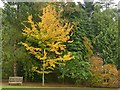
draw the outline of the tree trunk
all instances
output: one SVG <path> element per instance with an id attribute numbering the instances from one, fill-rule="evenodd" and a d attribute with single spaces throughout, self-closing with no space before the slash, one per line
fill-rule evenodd
<path id="1" fill-rule="evenodd" d="M 44 71 L 43 69 L 42 80 L 42 86 L 44 86 Z"/>
<path id="2" fill-rule="evenodd" d="M 27 82 L 27 77 L 28 73 L 26 69 L 26 65 L 24 68 L 25 73 L 24 76 L 24 82 Z"/>
<path id="3" fill-rule="evenodd" d="M 17 75 L 16 68 L 16 62 L 14 58 L 14 63 L 13 67 L 14 71 L 14 77 L 18 76 Z"/>
<path id="4" fill-rule="evenodd" d="M 44 86 L 45 78 L 44 80 L 45 76 L 45 71 L 44 73 L 45 69 L 45 66 L 43 66 L 43 70 L 42 73 L 43 71 L 42 76 L 42 86 Z M 43 61 L 43 65 L 45 62 L 46 61 Z"/>
<path id="5" fill-rule="evenodd" d="M 16 63 L 17 65 L 15 57 L 15 50 L 17 49 L 16 46 L 16 40 L 14 43 L 13 50 L 14 48 L 13 53 L 14 54 L 13 57 L 14 58 L 13 65 L 13 71 L 14 77 L 17 76 Z"/>
<path id="6" fill-rule="evenodd" d="M 64 79 L 65 75 L 63 75 L 63 84 L 65 84 L 65 77 Z"/>

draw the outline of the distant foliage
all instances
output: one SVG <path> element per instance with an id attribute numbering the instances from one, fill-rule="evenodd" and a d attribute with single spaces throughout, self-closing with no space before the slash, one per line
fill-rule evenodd
<path id="1" fill-rule="evenodd" d="M 119 58 L 118 57 L 118 51 L 119 53 L 118 49 L 115 48 L 118 48 L 118 33 L 119 35 L 118 30 L 118 17 L 116 13 L 118 12 L 114 9 L 108 9 L 101 12 L 100 9 L 96 7 L 91 20 L 92 22 L 92 26 L 91 24 L 92 29 L 91 30 L 93 31 L 93 35 L 96 43 L 94 45 L 93 43 L 94 49 L 95 52 L 99 52 L 101 56 L 104 60 L 106 64 L 112 63 L 110 64 L 116 64 L 117 66 Z"/>
<path id="2" fill-rule="evenodd" d="M 23 37 L 22 33 L 22 29 L 24 29 L 23 23 L 25 24 L 29 24 L 28 23 L 23 22 L 26 21 L 28 16 L 32 14 L 34 18 L 34 21 L 37 21 L 38 19 L 38 14 L 42 15 L 42 8 L 46 6 L 46 3 L 43 4 L 43 2 L 36 3 L 32 2 L 15 2 L 17 3 L 11 2 L 7 2 L 9 3 L 4 3 L 4 9 L 1 8 L 2 12 L 2 29 L 3 27 L 2 34 L 2 74 L 3 74 L 2 78 L 8 78 L 9 76 L 13 76 L 13 64 L 14 60 L 16 60 L 17 66 L 17 74 L 18 76 L 22 76 L 24 77 L 24 81 L 29 80 L 33 79 L 31 78 L 33 77 L 31 68 L 33 63 L 36 64 L 38 64 L 39 63 L 35 61 L 33 56 L 30 56 L 25 50 L 25 48 L 18 44 L 22 39 L 23 42 L 25 38 Z M 14 47 L 15 44 L 15 49 Z M 15 8 L 14 6 L 15 4 Z M 35 77 L 37 77 L 36 75 Z"/>
<path id="3" fill-rule="evenodd" d="M 90 30 L 88 23 L 89 23 L 88 20 L 89 20 L 84 9 L 79 5 L 75 5 L 75 3 L 74 2 L 70 2 L 68 3 L 63 3 L 61 4 L 57 3 L 57 5 L 61 5 L 59 7 L 61 11 L 61 16 L 62 14 L 61 18 L 65 18 L 68 22 L 72 22 L 75 26 L 73 29 L 73 33 L 74 32 L 72 36 L 71 37 L 72 40 L 75 40 L 71 43 L 66 43 L 66 49 L 71 52 L 75 59 L 73 60 L 68 61 L 65 66 L 60 65 L 59 69 L 61 73 L 61 77 L 64 79 L 65 79 L 64 81 L 66 81 L 65 77 L 69 77 L 71 81 L 72 82 L 77 84 L 78 85 L 84 84 L 86 80 L 87 80 L 91 77 L 91 73 L 89 69 L 90 65 L 88 61 L 88 52 L 84 44 L 84 40 L 83 37 L 89 39 L 88 43 L 89 42 L 91 41 L 87 35 L 88 31 L 89 33 L 88 27 Z M 88 45 L 87 43 L 86 46 Z M 86 26 L 87 24 L 87 28 Z"/>

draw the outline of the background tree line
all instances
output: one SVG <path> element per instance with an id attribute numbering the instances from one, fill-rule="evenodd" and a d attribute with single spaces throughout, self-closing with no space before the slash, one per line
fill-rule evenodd
<path id="1" fill-rule="evenodd" d="M 63 22 L 69 22 L 75 26 L 73 29 L 73 34 L 70 39 L 74 41 L 71 43 L 65 43 L 66 45 L 66 49 L 71 52 L 71 53 L 74 57 L 74 60 L 72 60 L 65 62 L 65 65 L 58 65 L 58 67 L 51 73 L 47 75 L 46 74 L 45 81 L 48 82 L 52 82 L 52 81 L 56 82 L 69 83 L 67 82 L 75 83 L 81 85 L 81 84 L 88 85 L 88 83 L 90 83 L 89 85 L 94 85 L 98 86 L 102 85 L 102 81 L 106 83 L 103 85 L 111 85 L 112 87 L 111 80 L 116 81 L 116 80 L 118 73 L 116 70 L 120 68 L 118 53 L 118 41 L 117 43 L 118 37 L 118 21 L 117 10 L 115 9 L 109 9 L 109 8 L 103 11 L 101 11 L 101 9 L 100 5 L 94 5 L 90 2 L 86 3 L 84 7 L 80 2 L 77 6 L 74 2 L 68 3 L 60 2 L 58 3 L 49 3 L 50 5 L 56 9 L 56 12 L 60 12 L 60 18 L 66 20 Z M 3 9 L 2 20 L 3 18 L 2 25 L 3 23 L 2 38 L 3 44 L 2 49 L 3 47 L 2 54 L 2 62 L 2 69 L 3 79 L 7 78 L 14 75 L 23 76 L 25 81 L 36 81 L 41 82 L 41 74 L 32 71 L 32 65 L 34 65 L 38 67 L 40 67 L 39 62 L 33 55 L 28 54 L 24 47 L 20 44 L 21 41 L 25 41 L 26 38 L 22 36 L 22 30 L 24 29 L 24 25 L 28 25 L 27 20 L 28 16 L 32 15 L 33 17 L 33 21 L 35 22 L 39 22 L 38 17 L 38 13 L 41 17 L 43 8 L 47 6 L 48 3 L 26 3 L 7 3 L 5 4 L 5 8 Z M 110 67 L 113 67 L 111 71 L 116 71 L 115 75 L 112 75 L 116 78 L 110 78 L 111 74 L 105 73 L 107 74 L 102 73 Z M 96 69 L 98 72 L 96 72 L 92 71 Z M 101 69 L 105 65 L 105 69 Z M 106 78 L 106 76 L 109 80 L 108 82 Z M 96 68 L 100 68 L 98 71 Z M 103 70 L 102 72 L 99 72 L 100 71 Z M 93 63 L 96 62 L 97 64 Z M 16 6 L 16 8 L 13 7 Z"/>

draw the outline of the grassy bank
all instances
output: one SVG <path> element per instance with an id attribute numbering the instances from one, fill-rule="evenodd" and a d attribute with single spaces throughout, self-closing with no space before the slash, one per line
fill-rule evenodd
<path id="1" fill-rule="evenodd" d="M 120 87 L 119 89 L 117 88 L 88 88 L 74 87 L 71 88 L 67 87 L 41 87 L 27 86 L 0 86 L 1 89 L 2 87 L 2 90 L 22 90 L 20 89 L 25 90 L 34 90 L 32 89 L 37 90 L 120 90 Z"/>

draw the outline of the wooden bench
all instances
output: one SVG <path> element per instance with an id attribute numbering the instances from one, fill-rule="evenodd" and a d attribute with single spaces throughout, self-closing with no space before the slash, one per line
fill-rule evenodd
<path id="1" fill-rule="evenodd" d="M 9 85 L 14 84 L 21 84 L 22 86 L 23 78 L 24 77 L 9 77 L 9 83 L 8 81 Z"/>

